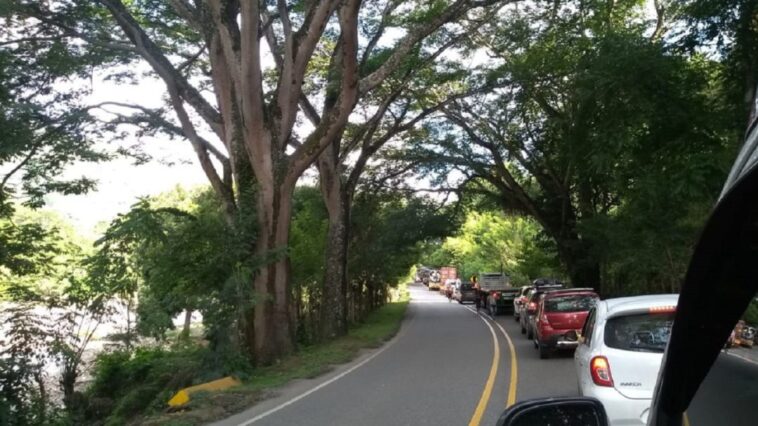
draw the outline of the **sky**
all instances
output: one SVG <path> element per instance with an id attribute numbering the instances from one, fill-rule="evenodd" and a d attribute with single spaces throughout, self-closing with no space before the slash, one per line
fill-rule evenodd
<path id="1" fill-rule="evenodd" d="M 144 138 L 143 150 L 155 159 L 145 165 L 134 165 L 133 160 L 123 158 L 98 164 L 86 163 L 77 163 L 68 168 L 66 173 L 67 177 L 76 177 L 85 176 L 98 181 L 97 190 L 84 195 L 49 195 L 47 208 L 58 212 L 71 221 L 75 228 L 84 234 L 94 235 L 97 223 L 109 221 L 119 213 L 128 211 L 130 206 L 140 197 L 158 194 L 169 190 L 178 185 L 189 187 L 206 184 L 207 180 L 197 162 L 192 146 L 185 139 L 151 138 Z M 119 101 L 151 107 L 161 106 L 165 87 L 159 80 L 145 78 L 136 86 L 102 81 L 97 75 L 91 80 L 92 92 L 86 103 L 91 104 L 106 101 Z M 121 142 L 128 145 L 137 141 L 133 140 Z M 101 146 L 107 146 L 104 141 Z"/>

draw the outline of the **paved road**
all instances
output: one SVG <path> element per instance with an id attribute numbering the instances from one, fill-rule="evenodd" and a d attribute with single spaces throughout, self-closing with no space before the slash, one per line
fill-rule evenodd
<path id="1" fill-rule="evenodd" d="M 472 312 L 470 305 L 450 303 L 436 292 L 429 292 L 425 287 L 413 285 L 411 289 L 412 298 L 401 332 L 384 349 L 355 361 L 361 365 L 354 369 L 349 366 L 340 368 L 331 375 L 285 390 L 281 396 L 224 421 L 220 425 L 458 425 L 474 424 L 493 425 L 509 400 L 521 400 L 537 396 L 577 394 L 571 356 L 558 357 L 548 360 L 539 360 L 532 344 L 525 339 L 511 316 L 499 316 L 495 322 Z M 512 375 L 513 356 L 508 337 L 512 340 L 517 364 L 517 378 Z M 309 394 L 293 401 L 314 386 L 322 386 Z M 498 363 L 494 363 L 497 351 L 499 355 Z"/>
<path id="2" fill-rule="evenodd" d="M 568 353 L 558 354 L 547 360 L 540 360 L 532 342 L 525 339 L 511 314 L 494 318 L 476 315 L 470 305 L 450 303 L 436 292 L 429 292 L 424 286 L 411 286 L 412 299 L 402 329 L 396 337 L 381 349 L 369 351 L 350 364 L 341 366 L 323 377 L 295 382 L 281 390 L 280 394 L 262 402 L 247 411 L 218 423 L 219 426 L 278 425 L 492 425 L 508 403 L 537 397 L 578 395 L 572 355 Z M 758 397 L 758 348 L 731 350 L 721 355 L 688 411 L 689 426 L 722 425 L 727 417 L 730 425 L 758 425 L 752 412 Z"/>
<path id="3" fill-rule="evenodd" d="M 758 424 L 758 412 L 756 412 L 758 399 L 758 365 L 754 349 L 742 348 L 733 348 L 726 353 L 722 352 L 698 390 L 688 410 L 688 417 L 690 426 L 717 426 L 721 425 L 740 426 L 752 426 Z"/>

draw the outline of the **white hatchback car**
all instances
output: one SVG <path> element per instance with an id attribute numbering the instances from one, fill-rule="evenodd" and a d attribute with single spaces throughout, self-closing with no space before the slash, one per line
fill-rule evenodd
<path id="1" fill-rule="evenodd" d="M 601 300 L 589 313 L 574 356 L 580 394 L 596 398 L 602 402 L 612 425 L 645 425 L 664 352 L 670 334 L 679 295 L 652 295 Z"/>

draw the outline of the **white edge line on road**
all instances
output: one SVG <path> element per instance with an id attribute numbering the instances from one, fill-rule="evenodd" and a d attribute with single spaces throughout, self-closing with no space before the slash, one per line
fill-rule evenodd
<path id="1" fill-rule="evenodd" d="M 398 332 L 394 338 L 383 347 L 378 350 L 367 358 L 343 372 L 336 376 L 281 404 L 260 414 L 253 418 L 239 424 L 238 426 L 246 426 L 258 421 L 294 403 L 338 380 L 364 365 L 382 353 L 393 345 L 400 338 L 400 332 Z"/>
<path id="2" fill-rule="evenodd" d="M 756 361 L 741 355 L 734 353 L 726 351 L 726 354 L 729 355 L 733 356 L 742 360 L 753 364 L 758 365 L 758 361 L 757 363 Z"/>

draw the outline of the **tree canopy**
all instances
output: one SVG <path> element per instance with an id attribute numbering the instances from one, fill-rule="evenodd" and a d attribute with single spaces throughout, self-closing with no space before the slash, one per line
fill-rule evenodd
<path id="1" fill-rule="evenodd" d="M 0 300 L 9 302 L 7 346 L 0 345 L 1 374 L 0 421 L 16 414 L 31 424 L 50 420 L 43 377 L 44 359 L 60 362 L 66 415 L 74 422 L 100 415 L 121 422 L 175 384 L 276 364 L 296 350 L 341 336 L 383 304 L 416 263 L 457 266 L 462 274 L 503 270 L 518 285 L 544 275 L 565 278 L 576 286 L 593 286 L 603 297 L 678 290 L 698 234 L 721 187 L 751 114 L 757 81 L 756 0 L 615 0 L 522 1 L 514 0 L 291 0 L 53 1 L 12 0 L 0 3 Z M 208 186 L 143 197 L 110 221 L 97 241 L 85 241 L 61 218 L 44 210 L 48 194 L 84 194 L 97 188 L 94 178 L 78 174 L 78 165 L 132 155 L 138 163 L 150 160 L 140 152 L 148 137 L 181 139 L 193 151 Z M 81 350 L 94 334 L 75 331 L 85 318 L 97 327 L 108 316 L 118 317 L 117 353 L 100 358 L 91 403 L 103 395 L 120 401 L 96 414 L 88 412 L 74 389 L 83 360 Z M 121 394 L 106 388 L 110 377 L 129 382 L 129 371 L 169 362 L 176 355 L 199 371 L 161 372 L 160 380 Z M 141 98 L 90 102 L 95 80 L 138 89 L 148 81 L 161 83 L 160 104 L 147 105 Z M 173 333 L 178 316 L 185 315 L 179 339 Z M 32 321 L 42 305 L 48 311 L 42 320 Z M 146 341 L 160 349 L 143 350 Z"/>

